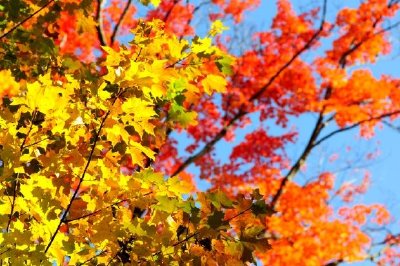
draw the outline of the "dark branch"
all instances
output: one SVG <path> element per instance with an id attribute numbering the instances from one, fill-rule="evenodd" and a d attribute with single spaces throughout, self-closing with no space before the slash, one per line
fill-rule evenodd
<path id="1" fill-rule="evenodd" d="M 400 110 L 389 113 L 383 114 L 379 116 L 375 117 L 372 117 L 368 119 L 362 120 L 352 125 L 335 130 L 328 134 L 323 137 L 317 141 L 315 142 L 314 147 L 318 146 L 319 145 L 323 142 L 335 135 L 345 131 L 347 131 L 357 127 L 364 123 L 371 122 L 376 120 L 380 120 L 384 118 L 399 114 L 400 114 Z"/>
<path id="2" fill-rule="evenodd" d="M 383 123 L 384 124 L 393 130 L 398 132 L 399 134 L 400 132 L 400 127 L 397 127 L 393 125 L 386 121 L 382 121 Z"/>
<path id="3" fill-rule="evenodd" d="M 67 223 L 83 219 L 88 217 L 93 216 L 105 210 L 114 206 L 119 205 L 119 204 L 127 201 L 127 199 L 124 199 L 105 207 L 94 211 L 88 214 L 75 218 L 69 219 L 67 219 L 63 222 Z"/>
<path id="4" fill-rule="evenodd" d="M 107 45 L 107 43 L 103 28 L 103 21 L 101 13 L 103 2 L 102 0 L 97 0 L 97 4 L 96 11 L 95 19 L 97 22 L 96 29 L 99 41 L 102 47 Z"/>
<path id="5" fill-rule="evenodd" d="M 379 120 L 385 117 L 393 115 L 398 112 L 393 113 L 385 114 L 378 117 L 374 118 L 367 119 L 348 127 L 339 129 L 334 131 L 318 140 L 317 140 L 322 130 L 328 123 L 334 119 L 334 115 L 329 118 L 324 122 L 324 114 L 326 106 L 324 106 L 320 112 L 319 117 L 309 140 L 303 152 L 295 163 L 283 179 L 278 190 L 272 199 L 271 204 L 273 209 L 282 194 L 285 187 L 288 181 L 292 179 L 299 171 L 309 155 L 314 148 L 319 145 L 326 140 L 333 136 L 337 134 L 351 129 L 357 127 L 362 124 L 374 120 Z M 360 47 L 364 42 L 368 41 L 372 37 L 367 33 L 360 41 L 351 47 L 342 54 L 339 60 L 339 65 L 342 69 L 346 67 L 346 58 Z M 328 88 L 324 97 L 325 101 L 330 97 L 332 88 Z M 381 31 L 371 34 L 374 36 L 382 33 L 393 28 L 394 27 L 389 27 Z M 380 20 L 380 18 L 374 23 L 373 28 L 375 28 Z"/>
<path id="6" fill-rule="evenodd" d="M 171 7 L 167 12 L 163 19 L 163 20 L 165 23 L 168 19 L 173 9 L 179 1 L 180 0 L 174 0 L 173 5 Z"/>
<path id="7" fill-rule="evenodd" d="M 199 234 L 200 234 L 200 230 L 198 230 L 193 233 L 189 235 L 185 238 L 173 244 L 172 247 L 175 247 L 180 245 L 186 242 Z M 253 208 L 253 205 L 250 205 L 249 207 L 241 211 L 237 214 L 230 218 L 225 221 L 228 222 L 229 222 L 238 217 L 242 215 L 247 212 Z M 153 256 L 154 256 L 162 254 L 162 253 L 161 249 L 160 251 L 153 253 L 152 257 Z"/>
<path id="8" fill-rule="evenodd" d="M 322 11 L 322 17 L 321 22 L 319 28 L 312 36 L 306 44 L 292 56 L 292 58 L 283 65 L 269 80 L 262 88 L 250 97 L 249 101 L 252 101 L 259 98 L 272 84 L 280 75 L 283 71 L 289 67 L 301 54 L 310 48 L 313 44 L 315 40 L 317 40 L 323 30 L 324 24 L 325 24 L 327 7 L 327 0 L 324 0 Z"/>
<path id="9" fill-rule="evenodd" d="M 312 133 L 306 146 L 302 153 L 296 162 L 282 180 L 278 189 L 271 201 L 271 207 L 274 209 L 277 202 L 281 196 L 286 185 L 288 181 L 289 181 L 296 175 L 303 165 L 311 152 L 314 146 L 315 142 L 325 125 L 323 122 L 324 115 L 323 114 L 324 110 L 323 109 L 320 113 Z"/>
<path id="10" fill-rule="evenodd" d="M 22 148 L 27 148 L 33 146 L 42 142 L 46 140 L 50 139 L 50 137 L 46 137 L 42 139 L 32 143 L 28 145 L 26 145 Z"/>
<path id="11" fill-rule="evenodd" d="M 15 25 L 10 29 L 4 33 L 0 36 L 0 40 L 4 38 L 8 35 L 14 31 L 24 23 L 35 16 L 35 15 L 39 13 L 43 10 L 49 6 L 53 3 L 55 2 L 55 0 L 51 0 L 49 1 L 33 13 Z"/>
<path id="12" fill-rule="evenodd" d="M 33 122 L 35 119 L 37 112 L 38 111 L 34 111 L 32 114 L 32 117 L 30 122 L 30 126 L 28 131 L 24 138 L 24 139 L 20 147 L 20 151 L 22 152 L 22 151 L 25 147 L 25 145 L 29 135 L 33 128 Z"/>
<path id="13" fill-rule="evenodd" d="M 94 211 L 88 214 L 76 218 L 68 219 L 67 219 L 63 222 L 67 223 L 83 219 L 88 217 L 93 216 L 107 209 L 125 202 L 128 202 L 132 200 L 130 199 L 124 199 L 119 201 L 102 208 Z M 146 193 L 140 196 L 143 197 L 144 197 L 153 193 L 152 191 L 147 193 Z"/>
<path id="14" fill-rule="evenodd" d="M 83 262 L 78 264 L 78 265 L 82 266 L 80 265 L 84 265 L 90 262 L 94 259 L 108 252 L 107 250 L 102 250 L 101 252 L 90 258 Z"/>
<path id="15" fill-rule="evenodd" d="M 314 42 L 319 36 L 323 30 L 323 27 L 325 23 L 326 15 L 326 10 L 327 0 L 324 0 L 323 10 L 321 22 L 319 28 L 301 49 L 300 49 L 281 67 L 278 70 L 269 80 L 265 85 L 249 98 L 249 101 L 254 101 L 264 93 L 273 83 L 280 75 L 283 71 L 287 69 L 301 54 L 311 47 Z M 210 151 L 213 146 L 227 134 L 229 128 L 237 121 L 244 116 L 248 114 L 248 112 L 243 110 L 243 105 L 237 114 L 223 127 L 219 133 L 198 152 L 185 160 L 171 176 L 175 176 L 178 174 L 195 161 L 209 151 Z"/>
<path id="16" fill-rule="evenodd" d="M 17 195 L 17 191 L 18 181 L 19 174 L 17 174 L 17 176 L 14 182 L 12 183 L 14 187 L 13 188 L 13 196 L 11 208 L 7 225 L 6 231 L 9 232 L 10 227 L 14 212 L 16 199 Z"/>
<path id="17" fill-rule="evenodd" d="M 123 21 L 125 16 L 126 16 L 128 10 L 129 10 L 132 0 L 128 0 L 124 9 L 120 17 L 113 30 L 112 34 L 110 38 L 110 45 L 112 46 L 114 44 L 116 36 L 118 32 L 119 28 L 121 25 Z"/>
<path id="18" fill-rule="evenodd" d="M 47 253 L 57 234 L 62 224 L 66 222 L 66 218 L 72 206 L 73 202 L 76 198 L 79 192 L 81 185 L 83 182 L 87 171 L 93 158 L 93 156 L 97 142 L 99 139 L 101 131 L 107 119 L 111 112 L 111 110 L 108 110 L 106 114 L 105 114 L 97 131 L 95 134 L 91 150 L 87 160 L 87 162 L 78 183 L 77 187 L 74 192 L 71 198 L 67 207 L 64 211 L 56 229 L 51 238 L 45 250 L 45 253 Z M 112 104 L 113 105 L 121 94 L 123 92 L 121 91 L 120 91 L 115 98 Z"/>

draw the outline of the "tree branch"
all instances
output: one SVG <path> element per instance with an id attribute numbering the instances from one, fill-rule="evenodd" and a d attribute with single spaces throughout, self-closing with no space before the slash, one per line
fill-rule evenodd
<path id="1" fill-rule="evenodd" d="M 163 19 L 163 20 L 165 23 L 168 19 L 172 11 L 175 6 L 180 0 L 174 0 L 173 5 L 171 7 L 167 12 Z"/>
<path id="2" fill-rule="evenodd" d="M 132 0 L 128 0 L 124 9 L 118 21 L 113 30 L 112 34 L 110 38 L 110 45 L 112 46 L 114 44 L 116 36 L 118 32 L 119 28 L 121 25 L 123 21 L 125 16 L 126 16 L 128 10 L 129 10 Z"/>
<path id="3" fill-rule="evenodd" d="M 92 257 L 81 263 L 76 264 L 80 266 L 87 264 L 85 263 L 87 263 L 100 256 L 108 252 L 105 248 L 104 250 L 103 250 L 99 253 Z"/>
<path id="4" fill-rule="evenodd" d="M 182 244 L 186 242 L 192 238 L 200 234 L 200 230 L 198 230 L 193 233 L 189 235 L 185 238 L 173 244 L 172 247 L 175 247 Z M 241 211 L 237 214 L 230 218 L 225 221 L 228 222 L 229 222 L 238 217 L 242 215 L 247 212 L 253 208 L 253 207 L 252 203 L 249 207 Z M 153 253 L 152 257 L 153 256 L 155 256 L 163 253 L 162 252 L 160 249 L 160 251 Z"/>
<path id="5" fill-rule="evenodd" d="M 387 117 L 395 115 L 400 114 L 400 110 L 396 111 L 394 111 L 390 113 L 383 114 L 379 116 L 375 117 L 372 117 L 368 119 L 362 120 L 350 126 L 340 128 L 331 132 L 315 142 L 314 147 L 318 146 L 319 145 L 331 137 L 339 133 L 350 130 L 359 126 L 362 124 L 376 120 L 380 120 Z"/>
<path id="6" fill-rule="evenodd" d="M 382 118 L 396 114 L 397 112 L 393 113 L 385 114 L 378 117 L 365 120 L 348 127 L 339 129 L 332 132 L 319 140 L 317 139 L 322 130 L 328 123 L 334 119 L 334 115 L 329 118 L 324 122 L 323 119 L 326 106 L 324 106 L 320 112 L 319 117 L 309 140 L 303 152 L 295 163 L 283 179 L 278 190 L 272 199 L 271 203 L 271 207 L 275 208 L 277 202 L 282 194 L 285 187 L 288 181 L 292 179 L 299 171 L 309 155 L 313 149 L 324 141 L 337 134 L 341 132 L 349 130 L 369 121 L 382 119 Z M 346 67 L 346 59 L 349 55 L 355 51 L 365 42 L 371 38 L 367 33 L 358 43 L 351 47 L 342 54 L 339 60 L 339 65 L 342 69 Z M 333 88 L 328 88 L 324 97 L 326 101 L 330 96 Z M 382 33 L 393 28 L 394 27 L 389 27 L 381 31 L 376 32 L 371 36 L 374 36 Z M 374 23 L 373 28 L 375 28 L 380 19 L 379 19 Z"/>
<path id="7" fill-rule="evenodd" d="M 103 20 L 101 14 L 102 6 L 104 2 L 101 0 L 97 0 L 97 4 L 96 11 L 95 19 L 97 22 L 96 29 L 99 41 L 102 47 L 103 46 L 107 46 L 107 43 L 103 28 Z"/>
<path id="8" fill-rule="evenodd" d="M 46 137 L 44 138 L 32 143 L 25 146 L 22 148 L 27 148 L 33 146 L 42 142 L 46 140 L 50 139 L 50 137 Z"/>
<path id="9" fill-rule="evenodd" d="M 107 119 L 111 112 L 111 110 L 108 110 L 106 114 L 105 114 L 97 131 L 95 134 L 94 139 L 90 153 L 88 157 L 87 162 L 78 183 L 77 187 L 74 192 L 71 198 L 67 207 L 63 213 L 59 223 L 56 229 L 52 235 L 48 244 L 45 249 L 46 254 L 52 244 L 62 224 L 66 222 L 66 218 L 72 206 L 73 202 L 76 198 L 79 192 L 81 185 L 84 180 L 87 171 L 93 158 L 93 156 L 97 142 L 99 139 L 101 131 Z M 122 91 L 120 91 L 116 96 L 112 104 L 113 105 L 119 97 L 121 95 Z"/>
<path id="10" fill-rule="evenodd" d="M 311 47 L 314 41 L 318 38 L 322 31 L 325 23 L 326 15 L 326 10 L 327 0 L 324 0 L 322 17 L 321 22 L 319 28 L 301 49 L 296 52 L 284 65 L 280 67 L 276 73 L 268 80 L 268 82 L 249 98 L 249 101 L 254 101 L 259 97 L 268 89 L 284 70 L 285 70 L 304 52 Z M 243 104 L 239 111 L 217 134 L 214 138 L 203 147 L 200 151 L 186 159 L 177 169 L 171 176 L 175 176 L 178 174 L 195 161 L 206 153 L 220 140 L 226 135 L 229 128 L 237 121 L 244 116 L 248 114 L 248 112 L 243 110 Z"/>
<path id="11" fill-rule="evenodd" d="M 30 126 L 27 133 L 24 138 L 22 143 L 20 147 L 20 151 L 21 153 L 24 148 L 25 148 L 25 144 L 27 140 L 29 135 L 33 128 L 33 122 L 35 119 L 37 113 L 36 109 L 34 112 L 33 110 L 32 117 L 30 122 Z"/>
<path id="12" fill-rule="evenodd" d="M 97 214 L 104 210 L 105 210 L 112 207 L 120 204 L 124 202 L 128 202 L 132 200 L 133 199 L 124 199 L 119 201 L 102 208 L 101 208 L 90 213 L 79 217 L 70 219 L 67 219 L 63 222 L 67 223 L 83 219 Z M 151 191 L 142 195 L 140 196 L 143 197 L 149 195 L 153 193 L 153 191 Z M 135 198 L 137 198 L 136 196 Z"/>
<path id="13" fill-rule="evenodd" d="M 10 227 L 12 219 L 14 212 L 15 207 L 15 203 L 17 195 L 16 196 L 17 191 L 18 181 L 19 173 L 18 173 L 14 183 L 13 192 L 13 196 L 11 208 L 7 225 L 6 230 L 8 233 L 10 228 Z"/>
<path id="14" fill-rule="evenodd" d="M 277 191 L 274 195 L 272 199 L 270 204 L 273 209 L 274 209 L 279 199 L 280 198 L 287 183 L 289 181 L 296 175 L 303 165 L 311 152 L 314 146 L 314 143 L 318 137 L 320 133 L 324 127 L 325 126 L 323 122 L 324 114 L 323 116 L 324 111 L 324 107 L 323 109 L 320 113 L 314 128 L 305 148 L 300 156 L 296 162 L 290 169 L 289 171 L 282 180 L 279 187 Z"/>
<path id="15" fill-rule="evenodd" d="M 55 0 L 51 0 L 49 1 L 37 10 L 15 25 L 10 29 L 4 33 L 0 36 L 0 40 L 4 38 L 15 30 L 19 27 L 24 23 L 35 16 L 35 15 L 39 13 L 47 7 L 51 5 L 51 4 L 55 2 Z"/>
<path id="16" fill-rule="evenodd" d="M 270 79 L 262 88 L 250 97 L 249 101 L 252 101 L 260 97 L 272 84 L 279 76 L 282 72 L 286 69 L 304 52 L 310 48 L 315 40 L 317 40 L 323 29 L 325 22 L 326 18 L 327 6 L 327 0 L 324 0 L 323 4 L 322 13 L 322 17 L 319 28 L 318 29 L 312 36 L 306 44 L 292 56 L 292 58 L 283 65 Z"/>
<path id="17" fill-rule="evenodd" d="M 393 125 L 386 121 L 382 121 L 383 125 L 384 124 L 393 130 L 398 132 L 399 134 L 400 132 L 400 127 L 397 127 Z"/>

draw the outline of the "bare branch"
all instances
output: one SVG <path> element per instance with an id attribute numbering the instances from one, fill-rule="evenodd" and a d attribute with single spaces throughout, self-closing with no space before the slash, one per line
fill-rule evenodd
<path id="1" fill-rule="evenodd" d="M 118 32 L 119 28 L 121 25 L 123 21 L 125 16 L 126 16 L 128 10 L 129 10 L 132 0 L 128 0 L 124 9 L 120 17 L 113 30 L 112 34 L 110 38 L 110 45 L 112 46 L 114 44 L 116 36 Z"/>
<path id="2" fill-rule="evenodd" d="M 377 120 L 381 120 L 381 119 L 395 115 L 400 114 L 400 110 L 389 113 L 383 114 L 379 116 L 375 117 L 372 117 L 368 119 L 362 120 L 352 125 L 346 127 L 340 128 L 331 132 L 320 139 L 314 143 L 313 147 L 315 147 L 319 145 L 323 142 L 335 135 L 345 131 L 347 131 L 357 127 L 365 123 L 370 122 Z"/>
<path id="3" fill-rule="evenodd" d="M 102 9 L 102 5 L 106 2 L 105 1 L 99 0 L 97 0 L 96 12 L 95 19 L 97 22 L 96 29 L 99 41 L 102 47 L 103 46 L 107 46 L 107 43 L 105 35 L 103 28 L 103 21 L 101 13 Z"/>
<path id="4" fill-rule="evenodd" d="M 383 123 L 384 124 L 395 131 L 398 131 L 396 132 L 400 133 L 400 127 L 397 127 L 393 125 L 386 121 L 382 121 Z"/>
<path id="5" fill-rule="evenodd" d="M 289 171 L 282 180 L 278 189 L 274 196 L 272 198 L 270 206 L 274 209 L 277 202 L 281 196 L 286 185 L 288 181 L 290 181 L 298 172 L 299 171 L 314 147 L 314 143 L 317 138 L 324 127 L 325 125 L 323 122 L 324 115 L 323 114 L 324 110 L 323 109 L 320 113 L 311 135 L 304 150 L 296 162 L 290 169 Z"/>

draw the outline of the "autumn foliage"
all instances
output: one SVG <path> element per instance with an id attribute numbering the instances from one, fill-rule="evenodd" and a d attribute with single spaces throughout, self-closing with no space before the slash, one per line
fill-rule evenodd
<path id="1" fill-rule="evenodd" d="M 167 0 L 96 0 L 0 0 L 0 227 L 0 263 L 10 265 L 245 265 L 258 262 L 267 265 L 336 265 L 349 262 L 370 261 L 380 265 L 398 265 L 400 261 L 400 236 L 386 228 L 394 219 L 382 203 L 362 204 L 354 199 L 367 191 L 370 178 L 366 173 L 360 183 L 338 182 L 334 171 L 322 170 L 312 174 L 305 169 L 316 148 L 347 131 L 358 127 L 360 136 L 371 139 L 377 126 L 394 121 L 400 114 L 400 83 L 398 78 L 387 75 L 376 77 L 368 66 L 391 52 L 391 31 L 396 28 L 400 4 L 397 0 L 365 0 L 356 7 L 331 10 L 330 1 L 324 0 L 303 13 L 298 13 L 289 0 L 276 0 L 277 11 L 269 28 L 244 36 L 229 29 L 239 27 L 250 10 L 258 7 L 258 1 L 230 0 L 197 1 Z M 300 141 L 292 120 L 311 112 L 316 118 L 305 143 Z M 301 151 L 297 158 L 289 157 L 288 152 L 294 144 Z M 200 180 L 209 182 L 207 189 L 197 184 Z M 307 182 L 296 178 L 303 172 Z M 235 136 L 244 129 L 245 137 Z M 271 126 L 281 129 L 276 134 Z"/>

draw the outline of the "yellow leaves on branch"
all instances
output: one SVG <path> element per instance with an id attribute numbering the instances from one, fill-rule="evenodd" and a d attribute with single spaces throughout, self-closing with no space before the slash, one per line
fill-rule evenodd
<path id="1" fill-rule="evenodd" d="M 1 105 L 3 97 L 10 97 L 10 98 L 19 93 L 20 86 L 19 84 L 14 78 L 11 74 L 11 70 L 1 70 L 0 73 L 0 105 Z"/>
<path id="2" fill-rule="evenodd" d="M 14 79 L 8 70 L 0 71 L 0 98 L 10 98 L 1 106 L 0 121 L 0 143 L 8 143 L 0 149 L 1 170 L 0 175 L 3 186 L 0 190 L 0 221 L 8 231 L 1 238 L 4 249 L 12 248 L 17 257 L 9 257 L 7 253 L 1 253 L 0 258 L 14 264 L 66 264 L 68 255 L 69 263 L 82 263 L 95 257 L 97 262 L 109 263 L 111 258 L 121 250 L 120 245 L 131 238 L 135 240 L 135 258 L 144 258 L 154 261 L 156 252 L 160 250 L 177 251 L 181 248 L 173 245 L 177 239 L 177 229 L 165 228 L 167 219 L 179 225 L 189 223 L 189 214 L 197 217 L 199 225 L 201 217 L 194 201 L 190 196 L 194 189 L 190 183 L 177 176 L 169 179 L 149 167 L 166 139 L 167 130 L 178 125 L 184 127 L 196 123 L 197 112 L 190 110 L 190 105 L 197 104 L 204 91 L 209 94 L 224 91 L 227 83 L 225 77 L 230 67 L 231 58 L 213 45 L 210 38 L 195 38 L 191 42 L 163 32 L 163 22 L 156 20 L 148 23 L 140 23 L 134 31 L 135 38 L 129 48 L 121 47 L 117 50 L 103 46 L 106 57 L 98 67 L 102 74 L 85 79 L 78 74 L 54 77 L 51 72 L 21 84 Z M 211 36 L 220 33 L 225 27 L 217 21 L 209 32 Z M 85 32 L 96 25 L 90 20 L 82 21 L 81 27 Z M 190 225 L 191 231 L 195 231 L 195 225 Z M 49 244 L 48 254 L 43 252 Z M 156 6 L 158 1 L 148 1 Z M 71 206 L 67 214 L 66 207 Z M 62 62 L 61 56 L 57 61 Z"/>
<path id="3" fill-rule="evenodd" d="M 229 27 L 224 26 L 221 20 L 215 20 L 211 25 L 210 32 L 209 30 L 209 35 L 214 36 L 215 36 L 222 33 L 224 31 L 229 29 Z"/>
<path id="4" fill-rule="evenodd" d="M 211 75 L 207 75 L 202 81 L 202 84 L 205 92 L 208 94 L 212 94 L 213 91 L 220 92 L 225 92 L 226 88 L 227 82 L 223 77 L 217 75 L 209 74 Z"/>

